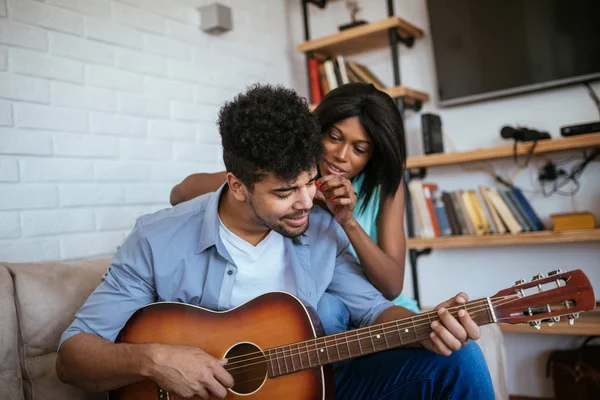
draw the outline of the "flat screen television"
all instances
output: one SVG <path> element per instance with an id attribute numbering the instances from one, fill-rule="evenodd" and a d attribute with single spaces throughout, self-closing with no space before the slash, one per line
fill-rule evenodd
<path id="1" fill-rule="evenodd" d="M 575 83 L 600 79 L 600 0 L 427 0 L 437 79 L 440 106 L 449 106 Z"/>

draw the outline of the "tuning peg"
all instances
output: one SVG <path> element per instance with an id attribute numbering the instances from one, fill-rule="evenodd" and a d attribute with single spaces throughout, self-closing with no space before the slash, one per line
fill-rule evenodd
<path id="1" fill-rule="evenodd" d="M 518 279 L 515 283 L 515 286 L 521 285 L 527 283 L 527 281 L 523 279 L 519 280 Z"/>
<path id="2" fill-rule="evenodd" d="M 557 269 L 557 270 L 550 271 L 548 274 L 548 276 L 553 276 L 559 274 L 563 272 L 561 269 Z"/>
<path id="3" fill-rule="evenodd" d="M 540 330 L 541 328 L 541 320 L 535 320 L 528 323 L 537 330 Z"/>
<path id="4" fill-rule="evenodd" d="M 571 326 L 575 325 L 574 324 L 574 316 L 573 318 L 570 314 L 568 317 L 568 324 Z"/>
<path id="5" fill-rule="evenodd" d="M 548 322 L 548 327 L 551 327 L 556 323 L 560 322 L 560 316 L 555 316 L 557 317 L 551 317 L 549 321 Z"/>
<path id="6" fill-rule="evenodd" d="M 539 279 L 543 279 L 544 277 L 545 276 L 541 273 L 538 274 L 533 276 L 532 281 L 539 280 Z"/>

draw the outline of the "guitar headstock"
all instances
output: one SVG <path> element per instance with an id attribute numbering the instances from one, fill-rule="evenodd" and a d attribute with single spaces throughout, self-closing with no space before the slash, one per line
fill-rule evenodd
<path id="1" fill-rule="evenodd" d="M 580 312 L 591 310 L 595 308 L 595 295 L 589 280 L 582 270 L 564 272 L 557 270 L 549 273 L 545 278 L 543 274 L 535 275 L 530 283 L 523 280 L 517 281 L 513 287 L 498 292 L 493 298 L 492 304 L 497 322 L 502 322 L 514 324 L 527 322 L 538 330 L 542 322 L 547 321 L 550 326 L 559 321 L 561 316 L 568 316 L 569 324 L 573 325 L 574 319 L 578 317 Z"/>

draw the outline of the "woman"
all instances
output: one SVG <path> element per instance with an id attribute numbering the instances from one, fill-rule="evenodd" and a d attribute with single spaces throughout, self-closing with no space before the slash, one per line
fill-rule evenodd
<path id="1" fill-rule="evenodd" d="M 367 84 L 354 83 L 341 86 L 326 95 L 314 112 L 323 132 L 324 155 L 319 164 L 318 190 L 314 201 L 332 212 L 347 235 L 354 253 L 371 282 L 392 302 L 418 313 L 416 302 L 402 295 L 405 269 L 404 194 L 402 179 L 406 156 L 403 141 L 404 135 L 401 115 L 394 101 L 386 94 Z M 210 174 L 193 174 L 172 189 L 170 202 L 174 205 L 217 189 L 225 180 L 225 172 Z M 349 313 L 342 302 L 327 293 L 318 304 L 318 312 L 328 335 L 348 329 Z"/>

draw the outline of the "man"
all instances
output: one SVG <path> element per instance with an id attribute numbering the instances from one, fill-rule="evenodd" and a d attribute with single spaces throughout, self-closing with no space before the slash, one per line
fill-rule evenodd
<path id="1" fill-rule="evenodd" d="M 216 192 L 202 196 L 173 208 L 139 218 L 132 232 L 115 255 L 100 285 L 77 313 L 74 321 L 62 336 L 57 361 L 57 371 L 61 380 L 93 391 L 105 391 L 145 379 L 151 379 L 164 389 L 184 397 L 224 397 L 234 381 L 224 367 L 227 361 L 215 359 L 200 349 L 160 344 L 137 345 L 112 343 L 133 312 L 154 301 L 179 301 L 215 310 L 227 310 L 266 292 L 286 290 L 315 308 L 325 290 L 340 298 L 349 309 L 353 325 L 360 327 L 406 317 L 413 313 L 401 307 L 394 307 L 368 281 L 348 249 L 348 239 L 330 214 L 319 208 L 312 209 L 315 192 L 316 166 L 322 151 L 321 133 L 304 100 L 292 91 L 279 87 L 257 85 L 224 106 L 218 116 L 228 182 Z M 461 349 L 448 358 L 421 348 L 394 350 L 352 360 L 341 365 L 336 374 L 337 399 L 436 397 L 441 398 L 493 398 L 489 375 L 478 347 L 473 342 L 461 350 L 469 340 L 478 338 L 479 328 L 465 312 L 457 321 L 445 308 L 467 299 L 463 293 L 439 308 L 442 322 L 434 327 L 435 334 L 422 344 L 427 348 L 445 354 Z"/>

